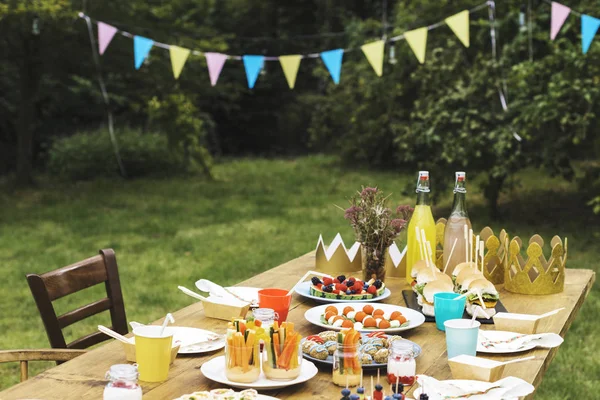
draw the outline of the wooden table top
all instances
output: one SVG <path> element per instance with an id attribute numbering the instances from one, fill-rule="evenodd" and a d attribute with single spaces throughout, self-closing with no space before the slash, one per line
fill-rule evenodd
<path id="1" fill-rule="evenodd" d="M 0 393 L 0 399 L 5 400 L 32 398 L 49 400 L 90 399 L 101 399 L 106 382 L 103 377 L 111 365 L 126 362 L 121 342 L 112 341 L 68 362 L 50 369 L 27 381 L 14 386 Z M 526 296 L 509 293 L 499 287 L 502 302 L 509 311 L 539 314 L 560 307 L 567 308 L 553 318 L 542 320 L 542 331 L 557 333 L 564 337 L 595 281 L 595 273 L 590 270 L 567 269 L 566 274 L 565 290 L 560 294 L 543 296 Z M 168 400 L 196 391 L 214 389 L 223 386 L 207 380 L 200 371 L 200 366 L 209 359 L 222 355 L 221 351 L 203 356 L 179 356 L 171 367 L 167 382 L 151 384 L 142 383 L 145 400 Z M 451 379 L 451 373 L 448 365 L 444 332 L 436 330 L 435 323 L 425 323 L 420 327 L 403 333 L 404 337 L 417 343 L 423 348 L 423 353 L 417 360 L 417 373 L 429 375 L 441 380 Z M 306 271 L 314 268 L 314 251 L 240 283 L 238 286 L 291 288 Z M 320 366 L 318 375 L 306 383 L 264 393 L 282 399 L 297 399 L 311 397 L 315 399 L 329 399 L 340 398 L 340 388 L 331 383 L 331 370 Z M 526 354 L 536 356 L 534 361 L 506 365 L 505 376 L 516 376 L 538 387 L 544 374 L 558 349 L 535 349 Z M 207 329 L 225 334 L 227 322 L 204 317 L 203 305 L 199 302 L 173 313 L 178 325 Z M 296 329 L 304 336 L 319 333 L 323 329 L 310 324 L 303 317 L 305 311 L 317 304 L 295 294 L 288 318 L 296 324 Z M 393 295 L 382 302 L 405 306 L 401 291 L 408 288 L 404 279 L 388 278 L 386 282 Z M 507 360 L 516 357 L 490 356 L 498 360 Z M 494 329 L 493 325 L 482 325 L 482 329 Z"/>

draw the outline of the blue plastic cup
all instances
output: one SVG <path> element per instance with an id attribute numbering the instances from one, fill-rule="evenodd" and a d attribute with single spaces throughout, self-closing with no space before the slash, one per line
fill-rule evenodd
<path id="1" fill-rule="evenodd" d="M 476 356 L 476 352 L 478 340 L 478 333 L 480 325 L 478 321 L 472 321 L 469 319 L 454 319 L 443 322 L 446 329 L 447 355 L 449 359 L 459 355 L 465 355 Z"/>
<path id="2" fill-rule="evenodd" d="M 436 325 L 438 330 L 445 331 L 444 322 L 448 320 L 462 318 L 465 309 L 466 297 L 464 297 L 458 300 L 453 300 L 461 295 L 450 292 L 443 292 L 434 294 L 434 308 Z"/>

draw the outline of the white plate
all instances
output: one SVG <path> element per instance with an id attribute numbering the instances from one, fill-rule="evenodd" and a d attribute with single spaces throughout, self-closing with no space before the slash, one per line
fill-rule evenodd
<path id="1" fill-rule="evenodd" d="M 391 295 L 391 291 L 386 287 L 382 295 L 371 299 L 359 300 L 350 300 L 334 299 L 324 298 L 316 296 L 310 294 L 310 288 L 312 284 L 310 281 L 306 281 L 297 286 L 295 292 L 304 297 L 309 298 L 321 303 L 364 303 L 375 302 L 380 301 L 387 298 Z"/>
<path id="2" fill-rule="evenodd" d="M 387 333 L 394 333 L 404 331 L 415 328 L 421 325 L 425 322 L 425 318 L 423 314 L 417 311 L 404 307 L 386 304 L 372 303 L 345 303 L 341 304 L 333 304 L 317 306 L 310 309 L 305 312 L 304 316 L 306 320 L 315 325 L 331 330 L 339 331 L 347 328 L 335 327 L 321 322 L 321 317 L 324 313 L 326 308 L 330 306 L 335 306 L 338 310 L 340 315 L 345 307 L 350 306 L 356 310 L 361 309 L 368 304 L 372 305 L 376 309 L 382 309 L 386 315 L 388 315 L 395 311 L 401 312 L 407 319 L 409 324 L 405 327 L 382 329 L 361 329 L 360 332 L 366 332 L 381 331 Z"/>
<path id="3" fill-rule="evenodd" d="M 493 383 L 500 386 L 494 389 L 490 389 L 487 393 L 479 395 L 464 396 L 458 397 L 451 397 L 456 399 L 473 400 L 488 400 L 491 398 L 501 400 L 518 400 L 532 393 L 535 389 L 531 384 L 519 378 L 513 377 L 507 377 Z M 460 387 L 480 388 L 484 390 L 487 386 L 492 384 L 492 383 L 470 380 L 447 380 L 438 382 L 453 385 Z M 450 397 L 443 397 L 437 394 L 432 394 L 428 389 L 429 399 L 445 399 Z M 418 399 L 423 390 L 420 385 L 413 393 L 414 398 Z"/>
<path id="4" fill-rule="evenodd" d="M 308 354 L 303 352 L 303 357 L 309 360 L 320 364 L 333 365 L 333 355 L 329 355 L 325 360 L 318 359 L 313 357 Z M 363 369 L 387 369 L 387 359 L 385 363 L 377 363 L 373 362 L 372 364 L 362 364 Z M 422 348 L 417 344 L 411 341 L 404 339 L 405 340 L 413 345 L 413 350 L 415 353 L 415 358 L 419 356 L 422 352 Z M 301 340 L 301 345 L 306 341 L 306 337 Z M 363 340 L 365 339 L 366 333 L 363 333 Z"/>
<path id="5" fill-rule="evenodd" d="M 477 349 L 476 351 L 482 353 L 499 354 L 503 354 L 516 353 L 530 350 L 537 347 L 537 343 L 533 342 L 526 343 L 523 347 L 516 349 L 497 349 L 494 347 L 487 348 L 482 345 L 482 341 L 478 340 Z M 493 341 L 496 340 L 500 340 L 508 334 L 512 334 L 516 336 L 522 334 L 502 331 L 485 330 L 483 332 L 487 340 Z M 478 339 L 482 339 L 483 339 L 480 335 Z"/>
<path id="6" fill-rule="evenodd" d="M 280 381 L 267 379 L 262 371 L 257 381 L 250 383 L 239 383 L 228 380 L 225 373 L 225 356 L 218 356 L 202 364 L 201 371 L 205 377 L 216 382 L 229 386 L 243 389 L 252 388 L 256 390 L 270 390 L 289 386 L 305 382 L 314 377 L 319 371 L 311 361 L 303 360 L 301 367 L 301 373 L 299 377 L 293 380 L 287 381 Z"/>
<path id="7" fill-rule="evenodd" d="M 181 346 L 177 354 L 197 354 L 210 352 L 218 350 L 225 346 L 225 342 L 224 338 L 220 340 L 213 341 L 192 346 L 187 346 L 207 339 L 210 335 L 214 335 L 215 333 L 210 331 L 196 328 L 186 327 L 169 326 L 165 330 L 173 332 L 173 343 L 180 342 Z"/>
<path id="8" fill-rule="evenodd" d="M 259 394 L 258 395 L 256 398 L 258 400 L 280 400 L 278 399 L 270 396 Z M 179 398 L 178 398 L 174 400 L 178 400 L 182 398 L 187 395 L 185 395 L 184 395 Z M 186 394 L 188 395 L 190 394 Z"/>

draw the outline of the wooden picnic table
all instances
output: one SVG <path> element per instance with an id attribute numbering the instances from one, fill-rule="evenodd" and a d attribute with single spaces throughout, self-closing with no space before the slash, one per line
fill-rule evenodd
<path id="1" fill-rule="evenodd" d="M 77 358 L 50 369 L 27 381 L 14 386 L 0 393 L 0 399 L 5 400 L 32 398 L 49 400 L 90 399 L 101 399 L 106 382 L 104 377 L 111 365 L 126 362 L 121 343 L 114 341 L 96 348 Z M 542 331 L 557 333 L 564 337 L 593 285 L 595 274 L 592 270 L 567 269 L 566 274 L 565 290 L 560 294 L 541 296 L 529 296 L 512 294 L 498 286 L 502 302 L 510 312 L 542 313 L 560 307 L 566 308 L 556 316 L 542 321 Z M 168 400 L 196 391 L 215 389 L 223 386 L 209 380 L 202 375 L 199 367 L 207 360 L 222 355 L 222 350 L 202 356 L 179 356 L 171 367 L 168 380 L 162 383 L 142 383 L 145 400 Z M 452 378 L 447 359 L 445 337 L 443 332 L 437 330 L 435 324 L 426 322 L 418 328 L 403 332 L 403 336 L 419 344 L 423 349 L 423 353 L 417 360 L 417 373 L 429 375 L 441 380 Z M 238 286 L 291 288 L 303 274 L 314 267 L 314 251 L 238 284 Z M 340 398 L 340 388 L 331 383 L 331 369 L 320 366 L 318 375 L 306 383 L 263 393 L 282 399 L 297 399 L 310 397 L 314 399 L 330 399 Z M 534 361 L 507 365 L 504 376 L 516 376 L 538 387 L 558 349 L 535 349 L 527 353 L 536 356 Z M 226 333 L 226 322 L 205 317 L 202 305 L 200 301 L 174 313 L 176 325 L 201 328 Z M 294 295 L 288 319 L 296 324 L 296 328 L 304 337 L 324 330 L 309 323 L 303 317 L 307 309 L 316 305 L 312 300 Z M 385 281 L 393 294 L 383 302 L 405 306 L 401 291 L 409 288 L 404 279 L 389 278 Z M 507 360 L 515 357 L 484 355 L 499 360 Z M 184 296 L 173 287 L 173 296 Z M 493 325 L 482 325 L 482 329 L 494 329 Z M 368 381 L 370 373 L 366 373 Z"/>

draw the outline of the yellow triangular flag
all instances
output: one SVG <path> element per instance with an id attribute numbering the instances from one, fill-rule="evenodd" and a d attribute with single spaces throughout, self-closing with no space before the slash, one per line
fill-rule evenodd
<path id="1" fill-rule="evenodd" d="M 384 48 L 385 44 L 384 40 L 374 42 L 370 43 L 360 46 L 367 59 L 375 71 L 378 76 L 382 76 L 383 61 L 384 55 Z"/>
<path id="2" fill-rule="evenodd" d="M 465 10 L 445 19 L 445 21 L 459 39 L 467 49 L 470 45 L 469 26 L 470 24 L 469 11 Z"/>
<path id="3" fill-rule="evenodd" d="M 423 64 L 425 60 L 426 47 L 427 41 L 427 35 L 428 31 L 427 27 L 423 27 L 410 31 L 404 33 L 404 36 L 420 63 Z"/>
<path id="4" fill-rule="evenodd" d="M 287 55 L 285 56 L 280 56 L 279 59 L 281 65 L 290 89 L 294 89 L 297 74 L 302 56 L 300 55 Z"/>
<path id="5" fill-rule="evenodd" d="M 169 48 L 171 61 L 173 72 L 175 79 L 178 79 L 180 75 L 184 65 L 190 53 L 190 50 L 176 46 L 170 46 Z"/>

